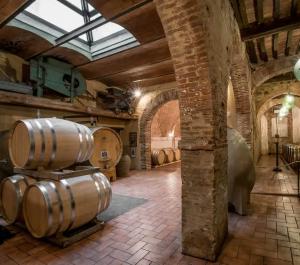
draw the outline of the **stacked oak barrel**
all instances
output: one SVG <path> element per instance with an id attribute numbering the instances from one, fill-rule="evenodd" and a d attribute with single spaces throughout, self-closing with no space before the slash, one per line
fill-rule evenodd
<path id="1" fill-rule="evenodd" d="M 53 172 L 67 168 L 76 163 L 84 162 L 90 158 L 93 152 L 94 142 L 92 132 L 85 126 L 69 121 L 53 118 L 21 120 L 15 123 L 10 131 L 8 148 L 11 162 L 14 166 L 16 172 L 24 172 L 4 179 L 0 186 L 0 208 L 3 218 L 10 224 L 16 222 L 25 222 L 27 228 L 33 236 L 39 238 L 53 235 L 82 226 L 90 221 L 109 206 L 111 199 L 111 187 L 107 177 L 94 168 L 90 174 L 79 175 L 72 177 L 55 179 L 51 178 Z M 49 178 L 43 177 L 49 173 Z"/>
<path id="2" fill-rule="evenodd" d="M 151 156 L 152 160 L 152 165 L 155 166 L 159 166 L 170 163 L 178 161 L 181 159 L 180 150 L 176 148 L 164 148 L 162 149 L 153 149 L 152 152 Z"/>

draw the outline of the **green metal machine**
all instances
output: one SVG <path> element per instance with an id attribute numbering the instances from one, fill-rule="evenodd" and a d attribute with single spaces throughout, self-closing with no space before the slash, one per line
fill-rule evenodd
<path id="1" fill-rule="evenodd" d="M 86 84 L 85 80 L 79 72 L 73 69 L 73 66 L 67 63 L 48 57 L 42 57 L 30 61 L 30 79 L 36 82 L 37 97 L 43 96 L 44 90 L 46 88 L 54 91 L 67 97 L 73 98 L 74 97 L 80 95 L 85 92 L 86 88 Z"/>

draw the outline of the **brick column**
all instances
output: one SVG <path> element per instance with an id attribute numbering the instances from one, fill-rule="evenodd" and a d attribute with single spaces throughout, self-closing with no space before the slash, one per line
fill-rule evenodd
<path id="1" fill-rule="evenodd" d="M 181 126 L 182 140 L 180 144 L 182 152 L 182 250 L 184 254 L 215 261 L 227 233 L 227 172 L 226 111 L 227 89 L 231 56 L 233 43 L 232 36 L 236 31 L 237 27 L 229 1 L 193 0 L 155 0 L 160 17 L 167 37 L 175 71 L 179 95 L 181 118 Z"/>
<path id="2" fill-rule="evenodd" d="M 231 73 L 231 78 L 234 92 L 236 100 L 237 126 L 239 131 L 246 141 L 251 148 L 252 146 L 252 134 L 251 127 L 252 129 L 251 98 L 251 89 L 250 84 L 251 86 L 251 81 L 248 64 L 247 60 L 240 57 L 234 59 L 234 63 L 232 64 Z"/>

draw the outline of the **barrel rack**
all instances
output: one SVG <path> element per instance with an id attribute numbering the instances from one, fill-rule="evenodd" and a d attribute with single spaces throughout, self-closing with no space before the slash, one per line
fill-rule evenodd
<path id="1" fill-rule="evenodd" d="M 58 181 L 62 179 L 71 178 L 86 175 L 92 174 L 100 171 L 98 167 L 82 166 L 80 166 L 75 168 L 75 170 L 65 170 L 59 171 L 39 170 L 32 170 L 20 168 L 14 168 L 14 173 L 19 174 L 23 174 L 29 176 L 33 177 L 31 178 L 42 179 L 53 180 Z"/>
<path id="2" fill-rule="evenodd" d="M 98 231 L 102 230 L 104 227 L 104 221 L 99 220 L 98 217 L 94 218 L 94 219 L 82 226 L 69 231 L 62 232 L 55 235 L 43 238 L 46 241 L 58 246 L 59 247 L 64 248 L 85 238 Z M 40 180 L 53 180 L 58 181 L 62 179 L 71 178 L 84 175 L 89 175 L 94 173 L 99 172 L 99 168 L 95 167 L 87 166 L 79 166 L 72 170 L 53 171 L 39 170 L 31 170 L 20 168 L 14 168 L 14 173 L 27 175 Z M 25 225 L 21 223 L 16 223 L 17 226 L 23 229 L 26 229 Z"/>
<path id="3" fill-rule="evenodd" d="M 169 163 L 165 163 L 161 165 L 152 165 L 153 168 L 158 168 L 166 166 L 173 164 L 175 164 L 181 162 L 181 160 L 177 160 L 179 161 L 174 161 Z"/>

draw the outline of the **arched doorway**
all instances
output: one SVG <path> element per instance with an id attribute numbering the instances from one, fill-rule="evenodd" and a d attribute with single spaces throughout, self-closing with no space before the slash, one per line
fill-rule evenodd
<path id="1" fill-rule="evenodd" d="M 163 91 L 152 99 L 147 105 L 144 110 L 142 114 L 139 122 L 140 132 L 140 145 L 141 149 L 140 150 L 141 162 L 140 164 L 142 169 L 151 169 L 151 127 L 152 121 L 154 116 L 160 108 L 165 104 L 171 101 L 178 100 L 178 95 L 176 89 L 171 90 Z"/>
<path id="2" fill-rule="evenodd" d="M 161 150 L 166 148 L 174 150 L 178 148 L 178 143 L 181 138 L 180 121 L 179 104 L 179 100 L 173 100 L 164 104 L 158 109 L 156 113 L 153 117 L 151 125 L 151 150 Z M 166 163 L 171 161 L 165 161 Z"/>

